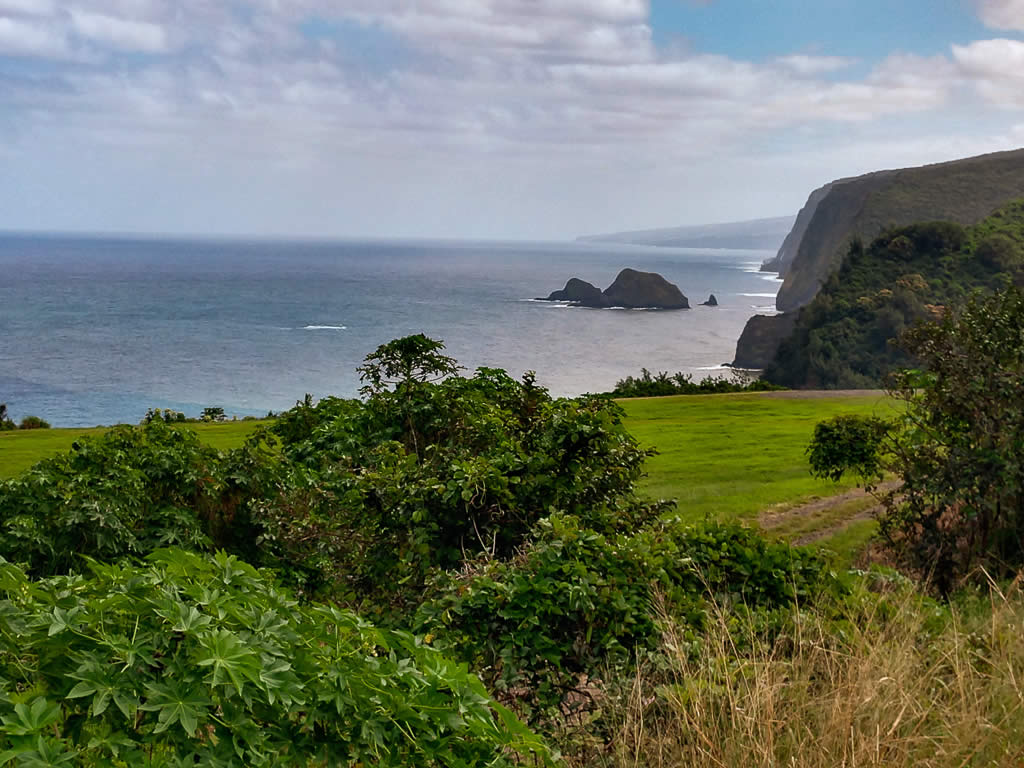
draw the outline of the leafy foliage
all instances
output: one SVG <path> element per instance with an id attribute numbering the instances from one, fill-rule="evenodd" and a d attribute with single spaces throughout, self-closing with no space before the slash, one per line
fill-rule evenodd
<path id="1" fill-rule="evenodd" d="M 275 470 L 264 449 L 256 443 L 225 456 L 201 443 L 195 433 L 154 422 L 139 428 L 117 427 L 101 437 L 77 440 L 70 452 L 42 462 L 20 476 L 0 484 L 0 557 L 27 564 L 31 573 L 41 576 L 78 570 L 83 555 L 110 562 L 128 556 L 142 556 L 160 547 L 176 545 L 200 550 L 223 547 L 251 555 L 257 536 L 248 518 L 247 501 L 261 483 L 270 483 Z"/>
<path id="2" fill-rule="evenodd" d="M 654 397 L 680 395 L 715 394 L 748 392 L 775 391 L 785 388 L 757 378 L 748 380 L 709 376 L 695 383 L 690 375 L 679 372 L 673 375 L 663 372 L 654 374 L 643 368 L 639 377 L 629 376 L 617 383 L 610 395 L 617 398 Z"/>
<path id="3" fill-rule="evenodd" d="M 605 398 L 554 399 L 528 375 L 518 382 L 500 370 L 480 369 L 472 377 L 450 376 L 437 383 L 414 381 L 372 391 L 364 402 L 329 399 L 314 405 L 307 399 L 282 416 L 273 427 L 294 470 L 281 494 L 259 506 L 265 551 L 305 580 L 307 591 L 325 588 L 386 620 L 412 612 L 432 571 L 457 567 L 480 554 L 501 559 L 510 557 L 526 540 L 537 521 L 555 511 L 578 515 L 597 530 L 625 524 L 638 525 L 661 514 L 664 505 L 637 502 L 632 492 L 647 453 L 624 431 L 621 408 Z M 420 372 L 437 363 L 413 364 Z"/>
<path id="4" fill-rule="evenodd" d="M 34 583 L 15 565 L 0 565 L 0 761 L 26 766 L 80 765 L 85 766 L 306 766 L 319 765 L 434 766 L 512 765 L 517 752 L 550 763 L 548 751 L 506 710 L 491 701 L 479 680 L 406 634 L 380 631 L 348 612 L 328 607 L 302 607 L 247 565 L 224 554 L 206 558 L 176 549 L 155 552 L 143 568 L 93 564 L 90 577 L 56 577 Z"/>
<path id="5" fill-rule="evenodd" d="M 19 424 L 18 428 L 23 430 L 42 429 L 48 429 L 52 426 L 47 421 L 37 416 L 30 415 L 23 418 Z"/>
<path id="6" fill-rule="evenodd" d="M 902 430 L 893 448 L 894 463 L 904 482 L 898 496 L 889 497 L 882 529 L 917 568 L 932 575 L 938 588 L 946 593 L 978 563 L 998 574 L 1013 574 L 1024 565 L 1024 290 L 1011 286 L 987 299 L 973 298 L 960 314 L 948 313 L 940 323 L 923 326 L 909 333 L 903 342 L 923 364 L 926 372 L 908 371 L 896 378 L 896 393 L 908 403 Z"/>
<path id="7" fill-rule="evenodd" d="M 509 561 L 483 561 L 468 570 L 444 573 L 434 585 L 437 594 L 423 603 L 417 617 L 417 630 L 436 637 L 439 646 L 479 670 L 490 688 L 522 707 L 535 723 L 593 705 L 586 685 L 614 668 L 630 669 L 639 655 L 656 647 L 661 635 L 653 605 L 657 594 L 667 600 L 671 613 L 697 629 L 705 623 L 705 596 L 736 606 L 775 609 L 816 593 L 828 584 L 827 568 L 817 554 L 768 541 L 755 532 L 736 525 L 708 524 L 688 527 L 672 520 L 639 530 L 602 534 L 584 526 L 578 518 L 556 515 L 539 523 L 536 537 L 521 555 Z"/>
<path id="8" fill-rule="evenodd" d="M 887 470 L 900 476 L 902 484 L 883 498 L 884 508 L 880 521 L 882 533 L 907 566 L 930 578 L 937 589 L 945 596 L 979 564 L 996 576 L 1012 575 L 1024 566 L 1024 291 L 1011 285 L 987 298 L 974 297 L 960 313 L 948 312 L 940 322 L 923 325 L 905 334 L 902 344 L 924 364 L 924 370 L 905 370 L 894 377 L 892 393 L 907 404 L 901 416 L 888 425 L 873 419 L 852 418 L 819 424 L 809 451 L 814 472 L 837 480 L 848 470 L 867 478 Z"/>
<path id="9" fill-rule="evenodd" d="M 830 276 L 814 300 L 800 312 L 793 333 L 780 346 L 773 363 L 764 371 L 765 380 L 791 387 L 850 388 L 879 386 L 890 372 L 917 364 L 911 351 L 893 342 L 914 325 L 941 317 L 947 307 L 960 306 L 976 289 L 996 290 L 1007 277 L 1024 282 L 1024 201 L 1008 205 L 971 229 L 941 222 L 920 224 L 889 231 L 867 246 L 854 240 L 841 267 Z"/>
<path id="10" fill-rule="evenodd" d="M 7 404 L 3 403 L 0 403 L 0 431 L 15 430 L 15 424 L 9 417 Z"/>
<path id="11" fill-rule="evenodd" d="M 881 476 L 881 449 L 889 428 L 889 422 L 879 418 L 854 415 L 841 415 L 817 424 L 807 452 L 812 474 L 817 477 L 838 482 L 848 471 L 865 480 L 871 481 Z"/>

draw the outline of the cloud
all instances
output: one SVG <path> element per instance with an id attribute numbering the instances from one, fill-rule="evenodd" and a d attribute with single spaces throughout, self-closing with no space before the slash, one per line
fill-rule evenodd
<path id="1" fill-rule="evenodd" d="M 977 0 L 979 15 L 985 24 L 994 29 L 1024 31 L 1024 0 Z"/>
<path id="2" fill-rule="evenodd" d="M 853 59 L 835 56 L 814 56 L 800 54 L 780 57 L 775 60 L 778 65 L 799 75 L 806 76 L 812 76 L 835 72 L 851 67 L 856 63 Z"/>
<path id="3" fill-rule="evenodd" d="M 0 55 L 37 57 L 42 58 L 64 58 L 68 53 L 67 39 L 60 29 L 35 21 L 24 21 L 0 16 Z"/>
<path id="4" fill-rule="evenodd" d="M 144 21 L 127 20 L 103 14 L 76 10 L 71 10 L 72 27 L 80 35 L 88 39 L 123 51 L 153 53 L 164 52 L 167 48 L 167 39 L 164 29 L 157 24 Z"/>
<path id="5" fill-rule="evenodd" d="M 329 209 L 336 195 L 367 218 L 372 202 L 384 211 L 395 196 L 394 214 L 440 226 L 488 195 L 495 227 L 527 226 L 530 214 L 553 220 L 554 200 L 579 195 L 601 216 L 670 211 L 672 194 L 696 167 L 712 182 L 714 164 L 728 158 L 739 170 L 765 153 L 789 157 L 806 141 L 821 141 L 823 157 L 860 137 L 873 147 L 885 143 L 871 131 L 994 104 L 1020 105 L 1021 86 L 1015 41 L 980 41 L 932 58 L 896 54 L 873 65 L 838 56 L 797 54 L 755 61 L 698 50 L 658 48 L 650 26 L 648 0 L 268 0 L 235 3 L 224 0 L 77 0 L 71 8 L 41 0 L 0 0 L 0 54 L 52 58 L 52 66 L 0 73 L 0 129 L 5 147 L 22 147 L 27 169 L 52 147 L 63 147 L 70 170 L 87 154 L 119 168 L 131 189 L 147 177 L 169 182 L 188 177 L 199 199 L 213 188 L 241 187 L 268 201 L 260 216 L 274 217 L 272 201 L 293 211 L 291 221 L 308 221 L 302 205 L 307 184 L 321 195 L 309 210 Z M 846 160 L 840 155 L 805 172 L 808 177 L 880 157 L 878 152 Z M 621 192 L 646 182 L 666 193 L 656 203 Z M 506 210 L 517 189 L 538 201 Z M 731 193 L 754 196 L 756 188 Z M 711 194 L 694 204 L 711 205 Z"/>
<path id="6" fill-rule="evenodd" d="M 1024 108 L 1024 42 L 1006 39 L 995 39 L 975 42 L 965 46 L 953 46 L 953 57 L 963 76 L 973 83 L 982 97 L 991 103 L 1004 108 Z"/>
<path id="7" fill-rule="evenodd" d="M 21 15 L 48 16 L 54 13 L 55 8 L 53 0 L 0 0 L 0 14 L 14 14 Z"/>

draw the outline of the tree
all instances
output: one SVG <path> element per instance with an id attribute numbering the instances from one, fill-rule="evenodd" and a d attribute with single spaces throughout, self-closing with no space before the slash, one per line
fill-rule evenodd
<path id="1" fill-rule="evenodd" d="M 1011 285 L 985 299 L 975 296 L 961 312 L 945 314 L 941 320 L 916 327 L 904 335 L 901 343 L 921 364 L 921 370 L 905 370 L 894 377 L 889 391 L 906 405 L 902 415 L 880 431 L 878 424 L 865 422 L 855 429 L 838 430 L 836 420 L 819 426 L 809 450 L 814 474 L 835 479 L 850 471 L 865 477 L 877 471 L 893 471 L 903 482 L 885 496 L 879 521 L 881 534 L 908 566 L 929 577 L 937 590 L 946 595 L 979 565 L 998 576 L 1013 574 L 1024 566 L 1024 291 Z"/>
<path id="2" fill-rule="evenodd" d="M 205 422 L 222 422 L 226 420 L 226 417 L 224 409 L 220 407 L 208 407 L 203 409 L 201 416 L 201 420 Z"/>

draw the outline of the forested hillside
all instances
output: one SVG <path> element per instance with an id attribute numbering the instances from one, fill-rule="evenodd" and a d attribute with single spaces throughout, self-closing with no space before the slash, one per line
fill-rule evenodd
<path id="1" fill-rule="evenodd" d="M 947 222 L 923 223 L 891 230 L 867 245 L 855 240 L 840 269 L 832 274 L 812 303 L 801 310 L 793 333 L 782 343 L 763 376 L 772 383 L 795 387 L 849 388 L 878 386 L 889 371 L 915 363 L 894 340 L 906 329 L 925 319 L 935 319 L 962 304 L 973 290 L 992 290 L 1005 282 L 1024 280 L 1024 201 L 1017 200 L 969 229 Z"/>

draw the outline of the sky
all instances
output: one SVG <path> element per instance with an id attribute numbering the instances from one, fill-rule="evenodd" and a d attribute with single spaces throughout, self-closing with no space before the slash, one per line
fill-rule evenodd
<path id="1" fill-rule="evenodd" d="M 813 189 L 835 178 L 1024 146 L 1024 0 L 293 0 L 0 0 L 0 229 L 307 236 L 562 239 L 582 234 L 795 214 Z"/>

